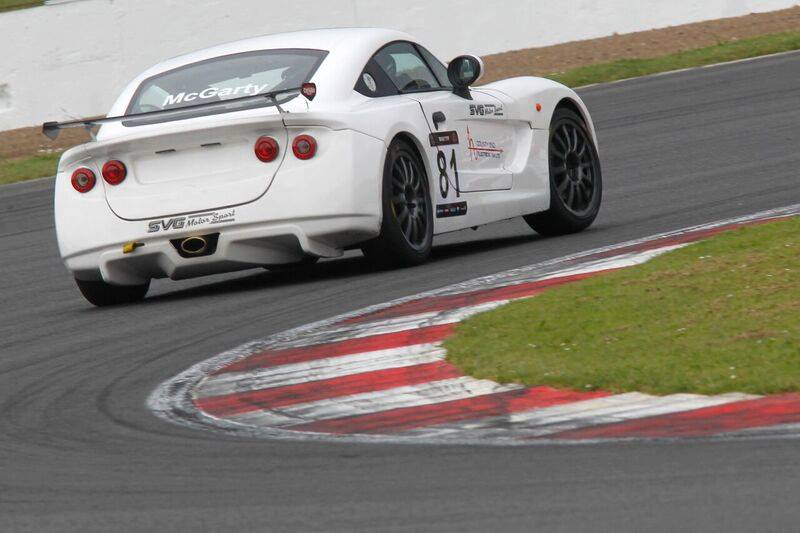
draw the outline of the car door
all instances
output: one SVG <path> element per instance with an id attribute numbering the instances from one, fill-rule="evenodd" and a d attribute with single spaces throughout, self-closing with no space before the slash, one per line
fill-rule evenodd
<path id="1" fill-rule="evenodd" d="M 402 94 L 419 102 L 431 130 L 430 142 L 431 150 L 427 151 L 431 168 L 440 175 L 434 176 L 441 198 L 460 197 L 461 193 L 510 189 L 513 181 L 513 175 L 506 166 L 512 141 L 512 131 L 505 119 L 502 102 L 489 94 L 471 90 L 471 100 L 455 95 L 448 86 L 446 69 L 433 55 L 422 47 L 408 42 L 395 42 L 385 47 L 374 56 L 375 61 Z"/>

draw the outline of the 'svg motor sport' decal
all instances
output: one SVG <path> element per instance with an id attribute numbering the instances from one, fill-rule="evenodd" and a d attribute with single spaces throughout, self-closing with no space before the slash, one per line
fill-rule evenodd
<path id="1" fill-rule="evenodd" d="M 504 116 L 504 111 L 502 105 L 490 104 L 470 104 L 469 108 L 469 112 L 470 116 Z"/>
<path id="2" fill-rule="evenodd" d="M 156 233 L 162 231 L 174 230 L 188 228 L 231 222 L 235 221 L 236 209 L 211 212 L 153 220 L 148 223 L 147 233 Z"/>

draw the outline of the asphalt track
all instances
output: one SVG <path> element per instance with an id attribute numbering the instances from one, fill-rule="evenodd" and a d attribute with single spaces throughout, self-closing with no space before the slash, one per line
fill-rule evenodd
<path id="1" fill-rule="evenodd" d="M 156 282 L 145 304 L 107 310 L 94 310 L 83 301 L 58 259 L 53 230 L 51 180 L 0 188 L 0 270 L 3 274 L 0 329 L 0 530 L 174 529 L 345 530 L 613 530 L 793 530 L 800 516 L 800 442 L 789 440 L 619 444 L 520 448 L 294 443 L 239 439 L 181 428 L 156 419 L 146 408 L 145 399 L 156 385 L 198 361 L 254 338 L 379 302 L 466 279 L 667 230 L 800 202 L 800 53 L 583 89 L 599 130 L 606 188 L 604 208 L 594 228 L 580 235 L 540 240 L 519 220 L 439 238 L 431 263 L 414 269 L 378 272 L 356 255 L 320 264 L 303 276 L 252 271 L 183 282 Z"/>

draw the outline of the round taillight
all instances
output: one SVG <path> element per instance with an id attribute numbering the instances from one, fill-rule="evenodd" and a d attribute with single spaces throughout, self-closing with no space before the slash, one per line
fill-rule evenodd
<path id="1" fill-rule="evenodd" d="M 254 148 L 256 157 L 263 162 L 270 162 L 276 159 L 279 153 L 279 146 L 276 140 L 270 137 L 262 137 L 257 140 Z"/>
<path id="2" fill-rule="evenodd" d="M 121 161 L 113 160 L 105 163 L 102 169 L 102 175 L 105 181 L 111 185 L 118 185 L 126 178 L 127 172 L 125 165 Z"/>
<path id="3" fill-rule="evenodd" d="M 294 139 L 292 146 L 294 155 L 299 159 L 303 160 L 307 160 L 315 156 L 317 148 L 317 144 L 314 138 L 308 135 L 300 135 Z"/>
<path id="4" fill-rule="evenodd" d="M 71 182 L 75 190 L 81 193 L 87 193 L 96 185 L 96 178 L 94 172 L 86 168 L 79 168 L 72 173 Z"/>

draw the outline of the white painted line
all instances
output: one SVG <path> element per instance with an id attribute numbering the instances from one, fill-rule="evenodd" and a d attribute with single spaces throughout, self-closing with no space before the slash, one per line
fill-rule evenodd
<path id="1" fill-rule="evenodd" d="M 640 265 L 668 252 L 688 246 L 693 243 L 683 243 L 676 245 L 671 245 L 644 251 L 638 251 L 592 261 L 561 270 L 543 277 L 542 280 L 550 280 L 559 278 L 591 273 L 614 269 L 620 269 Z"/>
<path id="2" fill-rule="evenodd" d="M 517 385 L 503 385 L 487 380 L 480 380 L 468 377 L 451 378 L 418 385 L 398 387 L 381 391 L 357 394 L 324 400 L 292 405 L 272 411 L 265 410 L 245 413 L 228 418 L 238 423 L 265 427 L 283 427 L 317 421 L 372 414 L 395 409 L 422 406 L 511 391 L 525 388 Z"/>
<path id="3" fill-rule="evenodd" d="M 407 367 L 440 361 L 445 359 L 445 350 L 435 344 L 423 344 L 410 346 L 320 359 L 304 362 L 211 376 L 202 381 L 196 389 L 195 398 L 205 398 L 241 392 L 287 386 L 394 368 Z"/>

